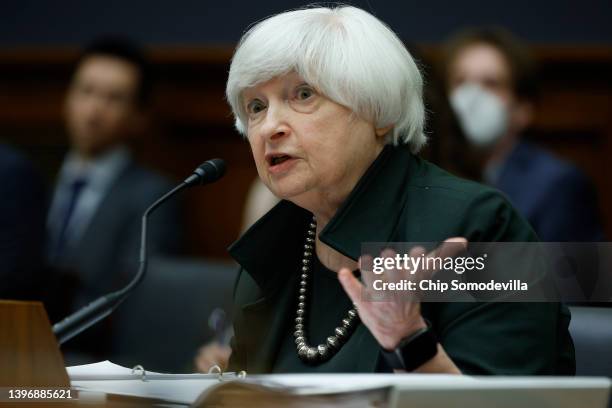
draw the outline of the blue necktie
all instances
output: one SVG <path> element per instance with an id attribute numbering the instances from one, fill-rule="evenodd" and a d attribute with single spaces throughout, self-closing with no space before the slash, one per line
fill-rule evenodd
<path id="1" fill-rule="evenodd" d="M 72 182 L 70 186 L 70 197 L 65 209 L 62 220 L 60 231 L 57 237 L 55 255 L 55 259 L 60 258 L 64 250 L 69 237 L 68 231 L 68 227 L 72 218 L 79 197 L 87 183 L 86 179 L 80 178 Z"/>

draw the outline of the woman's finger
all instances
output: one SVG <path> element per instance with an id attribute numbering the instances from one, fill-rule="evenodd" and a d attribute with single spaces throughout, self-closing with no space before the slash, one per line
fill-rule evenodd
<path id="1" fill-rule="evenodd" d="M 436 256 L 442 258 L 453 257 L 459 254 L 467 249 L 468 242 L 465 238 L 461 237 L 455 237 L 447 239 L 440 245 L 430 254 L 427 256 Z"/>
<path id="2" fill-rule="evenodd" d="M 369 255 L 364 255 L 359 258 L 358 262 L 361 275 L 361 280 L 365 286 L 366 290 L 371 288 L 374 280 L 381 278 L 381 275 L 374 274 L 373 269 L 373 257 Z"/>
<path id="3" fill-rule="evenodd" d="M 362 304 L 362 291 L 364 287 L 348 268 L 342 268 L 339 272 L 339 280 L 343 288 L 351 300 L 357 307 L 359 309 Z"/>

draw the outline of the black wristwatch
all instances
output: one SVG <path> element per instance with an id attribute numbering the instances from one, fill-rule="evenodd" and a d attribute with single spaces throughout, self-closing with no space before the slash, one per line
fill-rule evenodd
<path id="1" fill-rule="evenodd" d="M 437 353 L 437 340 L 432 328 L 430 322 L 426 320 L 427 326 L 417 331 L 411 335 L 401 340 L 397 347 L 392 351 L 381 349 L 381 353 L 387 363 L 391 369 L 402 369 L 408 371 L 412 371 L 419 367 L 434 357 Z"/>

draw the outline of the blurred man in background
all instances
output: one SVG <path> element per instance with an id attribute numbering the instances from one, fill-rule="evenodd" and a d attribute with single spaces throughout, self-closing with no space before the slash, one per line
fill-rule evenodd
<path id="1" fill-rule="evenodd" d="M 106 38 L 95 42 L 85 49 L 79 60 L 66 96 L 65 107 L 66 125 L 71 144 L 59 174 L 47 221 L 48 238 L 47 255 L 49 264 L 60 272 L 59 287 L 52 293 L 53 317 L 57 319 L 127 282 L 136 271 L 140 238 L 140 221 L 144 210 L 173 186 L 159 176 L 134 163 L 127 146 L 130 138 L 141 131 L 145 109 L 151 91 L 151 81 L 148 63 L 139 49 L 123 39 Z M 174 201 L 166 204 L 151 219 L 148 240 L 150 254 L 176 253 L 182 245 L 182 233 L 179 220 L 179 210 Z M 95 358 L 103 357 L 111 331 L 106 320 L 67 344 L 68 348 L 98 354 Z"/>
<path id="2" fill-rule="evenodd" d="M 443 69 L 445 74 L 451 104 L 457 115 L 467 142 L 480 153 L 482 180 L 505 192 L 512 203 L 528 220 L 543 241 L 603 241 L 603 230 L 600 220 L 595 191 L 589 181 L 576 167 L 521 139 L 522 135 L 533 121 L 536 84 L 533 61 L 525 48 L 509 33 L 500 29 L 474 29 L 462 33 L 451 39 L 447 45 Z"/>

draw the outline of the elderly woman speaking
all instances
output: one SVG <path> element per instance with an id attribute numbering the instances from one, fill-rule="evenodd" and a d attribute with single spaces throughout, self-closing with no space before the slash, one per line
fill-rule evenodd
<path id="1" fill-rule="evenodd" d="M 248 139 L 260 179 L 282 201 L 258 221 L 229 250 L 242 267 L 235 288 L 236 311 L 230 368 L 252 372 L 345 372 L 406 371 L 485 374 L 568 374 L 574 371 L 573 347 L 568 332 L 569 314 L 560 304 L 369 302 L 361 297 L 363 285 L 353 272 L 357 270 L 362 242 L 440 242 L 450 237 L 463 237 L 469 241 L 531 241 L 537 239 L 529 226 L 497 191 L 456 178 L 416 156 L 425 142 L 421 75 L 412 57 L 395 34 L 374 16 L 358 8 L 341 6 L 334 8 L 308 8 L 279 14 L 257 23 L 243 36 L 232 60 L 226 92 L 235 117 L 236 127 Z"/>

